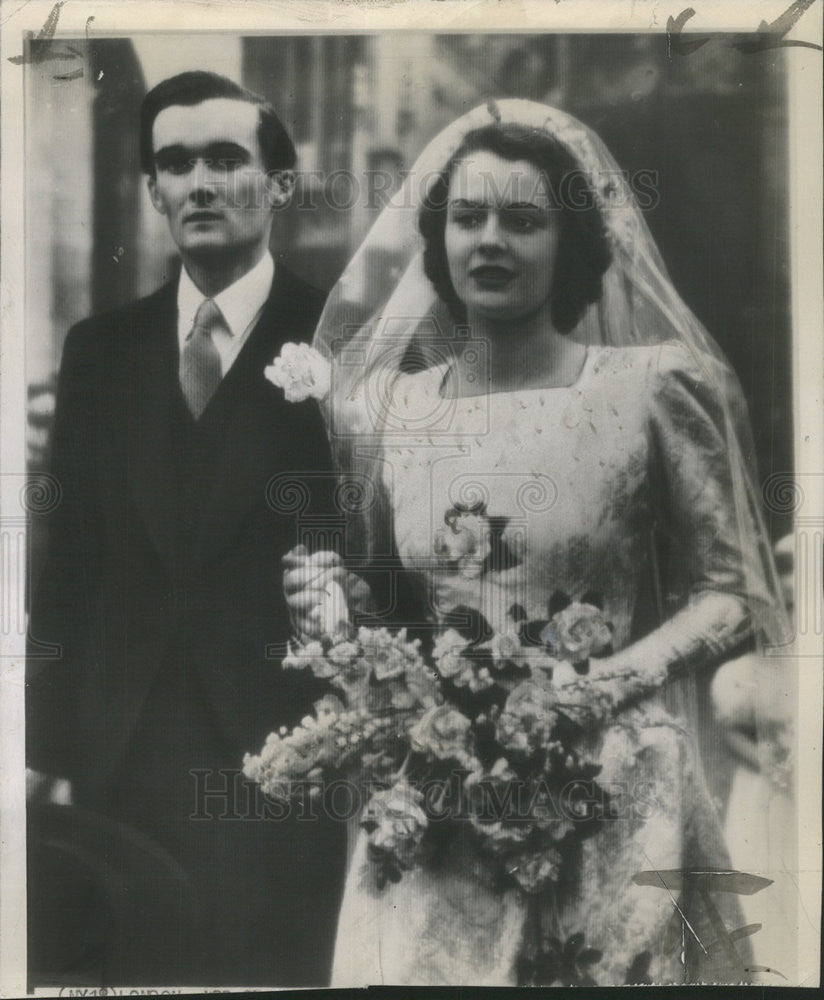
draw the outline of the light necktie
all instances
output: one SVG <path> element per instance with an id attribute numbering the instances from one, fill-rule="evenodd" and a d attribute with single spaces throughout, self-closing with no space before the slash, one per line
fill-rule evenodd
<path id="1" fill-rule="evenodd" d="M 181 353 L 179 369 L 179 378 L 184 397 L 193 416 L 198 419 L 221 382 L 222 376 L 220 356 L 212 337 L 212 332 L 223 322 L 219 307 L 212 299 L 205 299 L 198 309 L 191 332 L 188 336 Z"/>

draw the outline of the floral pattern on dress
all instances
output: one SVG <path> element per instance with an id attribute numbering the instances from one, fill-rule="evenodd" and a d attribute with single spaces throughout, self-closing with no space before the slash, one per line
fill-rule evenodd
<path id="1" fill-rule="evenodd" d="M 520 619 L 543 622 L 535 641 L 554 644 L 569 671 L 598 653 L 632 655 L 641 621 L 648 632 L 656 618 L 653 540 L 658 531 L 672 541 L 668 559 L 680 611 L 643 639 L 644 654 L 662 669 L 674 662 L 695 669 L 737 643 L 747 626 L 735 595 L 752 579 L 746 557 L 729 542 L 737 536 L 728 464 L 719 443 L 718 407 L 697 364 L 682 347 L 666 345 L 653 348 L 591 348 L 575 385 L 456 400 L 449 428 L 431 444 L 412 419 L 444 381 L 442 368 L 402 378 L 403 405 L 409 407 L 409 437 L 386 442 L 385 466 L 398 550 L 406 570 L 428 584 L 430 618 L 447 630 L 456 612 L 472 608 L 492 636 L 506 637 Z M 647 871 L 723 869 L 729 865 L 716 810 L 708 794 L 690 723 L 669 713 L 657 697 L 624 711 L 612 725 L 590 731 L 579 751 L 604 765 L 597 782 L 612 790 L 616 816 L 582 843 L 569 875 L 530 900 L 496 885 L 491 864 L 459 838 L 434 867 L 422 866 L 379 894 L 367 889 L 362 843 L 355 850 L 341 916 L 334 983 L 518 985 L 730 982 L 746 980 L 747 941 L 736 941 L 739 964 L 718 944 L 713 915 L 699 905 L 689 908 L 689 921 L 705 948 L 688 948 L 687 967 L 668 936 L 674 908 L 670 894 L 635 878 Z M 483 494 L 483 506 L 462 508 L 452 501 L 457 485 L 471 477 Z M 741 925 L 735 895 L 717 893 L 717 914 L 729 930 Z M 523 504 L 524 490 L 549 479 L 551 503 L 531 509 Z M 561 627 L 549 623 L 564 609 L 549 604 L 560 593 L 571 609 Z M 512 740 L 528 739 L 527 725 L 513 714 Z M 510 564 L 493 566 L 496 543 L 509 554 Z M 446 659 L 447 669 L 460 677 L 461 663 Z M 530 726 L 541 715 L 529 709 Z"/>

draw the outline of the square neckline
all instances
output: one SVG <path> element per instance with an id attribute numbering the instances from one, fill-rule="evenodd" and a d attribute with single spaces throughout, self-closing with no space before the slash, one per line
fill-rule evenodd
<path id="1" fill-rule="evenodd" d="M 484 397 L 490 398 L 498 396 L 505 397 L 526 393 L 545 392 L 555 392 L 573 389 L 579 387 L 591 365 L 595 353 L 592 349 L 593 345 L 584 344 L 585 353 L 583 362 L 575 379 L 568 384 L 552 386 L 539 386 L 480 392 L 469 395 L 460 396 L 456 395 L 446 395 L 443 391 L 454 366 L 452 362 L 436 366 L 431 370 L 436 374 L 442 370 L 443 373 L 437 385 L 437 395 L 442 400 L 457 403 L 463 400 L 471 401 Z"/>

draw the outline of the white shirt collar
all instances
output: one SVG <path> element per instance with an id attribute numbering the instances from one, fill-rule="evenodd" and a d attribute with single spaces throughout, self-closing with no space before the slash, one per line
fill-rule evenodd
<path id="1" fill-rule="evenodd" d="M 253 321 L 261 311 L 270 293 L 274 272 L 274 262 L 268 250 L 256 265 L 230 286 L 213 298 L 218 306 L 231 336 L 234 340 L 244 337 Z M 183 266 L 180 273 L 177 298 L 178 316 L 178 337 L 181 350 L 193 326 L 196 313 L 206 296 L 197 288 Z"/>

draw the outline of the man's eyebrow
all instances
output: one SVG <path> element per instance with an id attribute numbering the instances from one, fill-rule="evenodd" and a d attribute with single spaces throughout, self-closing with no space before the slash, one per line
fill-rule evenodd
<path id="1" fill-rule="evenodd" d="M 155 159 L 165 159 L 185 157 L 192 151 L 180 144 L 176 144 L 162 147 L 155 151 Z"/>
<path id="2" fill-rule="evenodd" d="M 155 152 L 155 160 L 188 159 L 195 160 L 201 158 L 214 159 L 218 157 L 225 159 L 232 157 L 236 159 L 249 159 L 250 151 L 245 147 L 231 140 L 216 140 L 204 146 L 187 146 L 183 144 L 174 144 L 162 147 Z"/>

